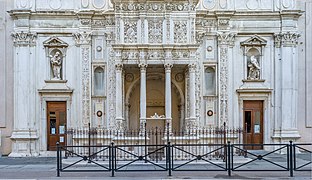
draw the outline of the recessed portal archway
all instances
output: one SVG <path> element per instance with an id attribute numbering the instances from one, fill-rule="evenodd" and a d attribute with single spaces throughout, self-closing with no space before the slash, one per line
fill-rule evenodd
<path id="1" fill-rule="evenodd" d="M 163 73 L 147 73 L 146 90 L 146 114 L 148 118 L 156 114 L 160 116 L 165 114 L 165 78 Z M 140 78 L 136 78 L 133 82 L 129 87 L 126 95 L 125 104 L 128 105 L 128 110 L 126 118 L 127 124 L 128 129 L 139 129 L 140 119 Z M 172 88 L 171 92 L 172 96 L 172 128 L 179 130 L 184 120 L 184 110 L 179 107 L 184 106 L 184 97 L 182 89 L 179 87 L 177 81 L 171 80 L 172 84 Z M 147 128 L 164 128 L 164 121 L 162 122 L 150 122 Z"/>

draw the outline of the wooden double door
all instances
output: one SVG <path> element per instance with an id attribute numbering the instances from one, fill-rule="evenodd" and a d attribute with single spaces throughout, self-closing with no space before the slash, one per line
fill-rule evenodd
<path id="1" fill-rule="evenodd" d="M 245 130 L 244 137 L 244 144 L 263 144 L 263 133 L 264 128 L 263 127 L 263 101 L 244 101 L 243 104 L 244 125 L 244 132 Z M 259 149 L 263 149 L 263 146 L 259 145 L 260 146 L 247 146 L 244 148 L 248 149 L 252 149 L 254 150 Z"/>
<path id="2" fill-rule="evenodd" d="M 60 145 L 65 145 L 66 141 L 66 137 L 65 133 L 66 129 L 66 102 L 47 102 L 47 150 L 50 151 L 55 151 L 56 149 L 56 143 L 59 141 Z"/>

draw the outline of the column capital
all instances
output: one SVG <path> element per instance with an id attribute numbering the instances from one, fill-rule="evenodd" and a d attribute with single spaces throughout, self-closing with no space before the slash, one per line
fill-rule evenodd
<path id="1" fill-rule="evenodd" d="M 298 44 L 298 40 L 301 35 L 299 33 L 293 32 L 280 32 L 282 33 L 274 34 L 274 41 L 275 47 L 280 48 L 281 46 L 282 45 L 286 47 L 295 46 Z"/>
<path id="2" fill-rule="evenodd" d="M 197 67 L 195 63 L 192 63 L 188 65 L 189 69 L 189 72 L 193 72 L 193 74 L 196 70 L 196 66 Z"/>
<path id="3" fill-rule="evenodd" d="M 73 34 L 73 36 L 76 42 L 76 46 L 85 45 L 90 45 L 91 41 L 92 32 L 88 32 L 84 31 L 85 32 L 78 32 Z"/>
<path id="4" fill-rule="evenodd" d="M 14 46 L 25 46 L 29 45 L 34 46 L 35 44 L 35 42 L 37 35 L 38 34 L 30 32 L 26 32 L 20 31 L 22 32 L 15 32 L 10 35 L 13 37 Z"/>
<path id="5" fill-rule="evenodd" d="M 137 66 L 139 67 L 141 71 L 146 71 L 146 69 L 148 65 L 145 63 L 141 63 Z"/>
<path id="6" fill-rule="evenodd" d="M 123 64 L 122 63 L 118 63 L 116 64 L 115 65 L 116 71 L 122 71 L 123 67 Z"/>
<path id="7" fill-rule="evenodd" d="M 221 45 L 225 45 L 234 46 L 235 39 L 236 33 L 228 32 L 217 32 L 218 42 Z"/>
<path id="8" fill-rule="evenodd" d="M 174 66 L 170 63 L 166 63 L 165 65 L 164 63 L 165 71 L 167 72 L 171 72 L 171 68 Z"/>

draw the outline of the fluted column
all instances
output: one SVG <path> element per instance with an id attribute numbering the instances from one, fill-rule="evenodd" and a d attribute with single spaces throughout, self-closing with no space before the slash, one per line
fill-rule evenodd
<path id="1" fill-rule="evenodd" d="M 172 130 L 172 111 L 171 113 L 172 107 L 171 89 L 171 69 L 173 65 L 169 63 L 168 63 L 164 65 L 165 69 L 165 107 L 166 125 L 167 131 L 171 132 Z"/>
<path id="2" fill-rule="evenodd" d="M 139 63 L 140 71 L 140 75 L 141 73 L 140 80 L 140 129 L 141 133 L 144 133 L 145 129 L 146 117 L 146 72 L 147 64 L 143 63 L 141 63 L 140 65 Z"/>
<path id="3" fill-rule="evenodd" d="M 123 119 L 124 121 L 123 114 L 123 108 L 122 91 L 122 76 L 123 64 L 119 63 L 115 65 L 116 69 L 116 128 L 118 131 L 123 130 Z"/>

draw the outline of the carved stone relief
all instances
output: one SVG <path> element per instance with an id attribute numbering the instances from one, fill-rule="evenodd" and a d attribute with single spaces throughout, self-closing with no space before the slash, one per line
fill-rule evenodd
<path id="1" fill-rule="evenodd" d="M 136 43 L 137 41 L 137 21 L 126 21 L 124 24 L 124 39 L 125 37 L 124 42 L 127 43 Z"/>
<path id="2" fill-rule="evenodd" d="M 152 50 L 148 52 L 148 59 L 153 60 L 163 60 L 164 58 L 164 51 L 160 50 Z"/>
<path id="3" fill-rule="evenodd" d="M 216 0 L 202 0 L 202 4 L 204 8 L 208 10 L 213 9 L 216 5 Z"/>
<path id="4" fill-rule="evenodd" d="M 90 109 L 89 111 L 90 103 L 90 67 L 89 63 L 90 59 L 89 58 L 90 48 L 88 47 L 82 47 L 82 52 L 81 50 L 82 56 L 82 111 L 84 124 L 85 124 L 89 123 L 90 115 Z"/>
<path id="5" fill-rule="evenodd" d="M 32 8 L 33 5 L 31 0 L 17 0 L 16 3 L 17 10 L 18 9 L 28 9 Z"/>
<path id="6" fill-rule="evenodd" d="M 173 50 L 172 54 L 172 58 L 175 59 L 185 59 L 190 58 L 190 52 L 187 50 Z"/>
<path id="7" fill-rule="evenodd" d="M 163 34 L 162 29 L 162 20 L 160 19 L 155 19 L 153 20 L 149 20 L 148 23 L 148 35 L 149 43 L 162 43 L 162 38 Z"/>
<path id="8" fill-rule="evenodd" d="M 60 9 L 62 6 L 62 2 L 63 4 L 62 0 L 49 0 L 49 5 L 51 9 L 56 10 Z"/>
<path id="9" fill-rule="evenodd" d="M 175 22 L 174 23 L 174 42 L 177 43 L 186 43 L 187 41 L 187 21 L 177 21 Z"/>
<path id="10" fill-rule="evenodd" d="M 141 3 L 132 2 L 120 4 L 116 4 L 115 9 L 118 11 L 139 11 L 137 10 L 154 12 L 165 11 L 187 11 L 191 10 L 191 11 L 195 10 L 196 5 L 194 1 L 194 3 L 183 3 L 176 1 L 178 2 L 174 2 L 166 3 L 168 2 L 163 3 L 159 2 Z"/>

